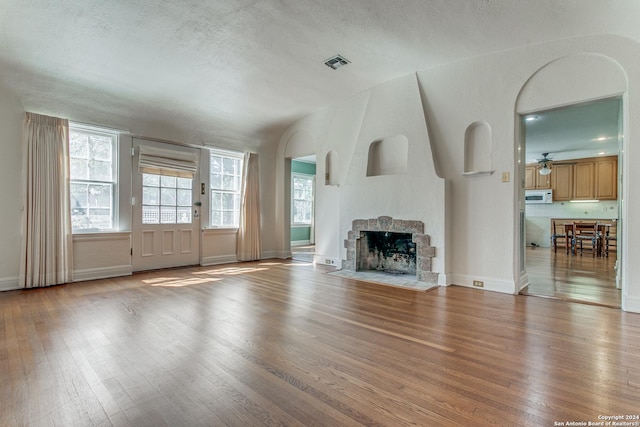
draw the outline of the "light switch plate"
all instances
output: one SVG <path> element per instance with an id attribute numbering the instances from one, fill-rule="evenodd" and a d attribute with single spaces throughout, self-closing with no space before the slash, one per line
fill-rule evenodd
<path id="1" fill-rule="evenodd" d="M 509 182 L 510 180 L 510 173 L 508 172 L 503 172 L 502 175 L 502 182 Z"/>

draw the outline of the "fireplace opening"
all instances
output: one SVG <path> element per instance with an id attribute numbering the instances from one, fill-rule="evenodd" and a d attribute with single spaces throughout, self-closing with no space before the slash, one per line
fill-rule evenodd
<path id="1" fill-rule="evenodd" d="M 359 242 L 359 258 L 356 271 L 373 270 L 380 271 L 391 274 L 416 274 L 416 244 L 412 239 L 412 233 L 408 233 L 384 231 L 361 231 Z"/>
<path id="2" fill-rule="evenodd" d="M 438 281 L 438 273 L 431 271 L 432 260 L 435 255 L 436 248 L 430 245 L 430 236 L 424 233 L 424 222 L 417 220 L 407 220 L 397 219 L 387 216 L 381 216 L 377 218 L 353 220 L 352 227 L 344 241 L 344 246 L 346 250 L 346 259 L 342 259 L 342 269 L 356 273 L 360 270 L 374 270 L 408 274 L 412 274 L 417 281 L 436 285 Z M 396 278 L 405 280 L 406 276 Z"/>

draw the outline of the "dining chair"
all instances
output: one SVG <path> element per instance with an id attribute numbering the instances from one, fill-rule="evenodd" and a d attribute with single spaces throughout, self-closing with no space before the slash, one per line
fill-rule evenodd
<path id="1" fill-rule="evenodd" d="M 567 235 L 565 227 L 561 227 L 557 225 L 555 220 L 552 220 L 552 225 L 551 244 L 554 249 L 554 253 L 557 253 L 558 243 L 564 242 L 565 248 L 566 246 L 568 250 L 567 243 Z"/>
<path id="2" fill-rule="evenodd" d="M 591 250 L 593 258 L 598 252 L 601 239 L 598 229 L 598 222 L 593 223 L 591 222 L 586 223 L 578 222 L 574 222 L 573 230 L 574 229 L 573 243 L 576 253 L 579 246 L 580 251 L 580 255 L 582 255 L 584 249 Z M 584 246 L 585 242 L 589 245 L 586 249 Z"/>
<path id="3" fill-rule="evenodd" d="M 605 228 L 603 235 L 603 240 L 605 240 L 601 242 L 602 247 L 601 252 L 602 250 L 602 256 L 608 257 L 610 248 L 616 249 L 617 243 L 617 236 L 611 234 L 611 224 L 603 224 Z M 614 226 L 615 228 L 615 223 Z"/>

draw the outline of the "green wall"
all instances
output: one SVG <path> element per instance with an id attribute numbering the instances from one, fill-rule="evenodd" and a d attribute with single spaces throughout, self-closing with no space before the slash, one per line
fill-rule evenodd
<path id="1" fill-rule="evenodd" d="M 292 160 L 291 165 L 291 173 L 300 173 L 310 175 L 316 175 L 316 164 L 312 163 L 303 162 Z"/>
<path id="2" fill-rule="evenodd" d="M 297 226 L 295 227 L 291 227 L 291 240 L 292 242 L 299 241 L 309 241 L 310 239 L 310 227 L 308 226 Z"/>

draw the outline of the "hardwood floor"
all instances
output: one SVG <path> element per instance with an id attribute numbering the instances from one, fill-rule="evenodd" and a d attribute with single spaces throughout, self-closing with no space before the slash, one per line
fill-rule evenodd
<path id="1" fill-rule="evenodd" d="M 306 262 L 313 262 L 314 257 L 315 253 L 315 247 L 314 243 L 309 245 L 301 246 L 292 246 L 291 249 L 292 257 L 294 260 Z"/>
<path id="2" fill-rule="evenodd" d="M 488 425 L 547 426 L 569 421 L 597 422 L 600 415 L 638 415 L 640 398 L 640 315 L 608 308 L 454 287 L 421 292 L 365 283 L 324 274 L 330 268 L 306 263 L 273 261 L 149 272 L 124 278 L 78 283 L 50 288 L 0 293 L 0 423 L 4 426 L 237 426 L 289 425 L 482 426 Z"/>
<path id="3" fill-rule="evenodd" d="M 593 257 L 589 254 L 574 256 L 565 252 L 564 248 L 555 254 L 551 248 L 526 248 L 526 266 L 530 284 L 521 292 L 526 295 L 540 296 L 569 301 L 600 305 L 616 308 L 621 308 L 621 291 L 616 288 L 616 272 L 614 268 L 616 260 L 615 251 L 608 257 Z"/>

